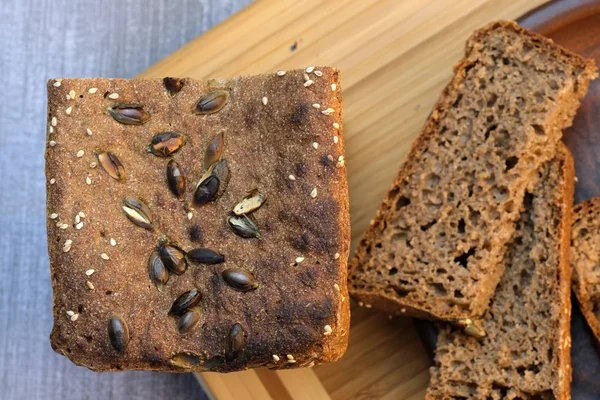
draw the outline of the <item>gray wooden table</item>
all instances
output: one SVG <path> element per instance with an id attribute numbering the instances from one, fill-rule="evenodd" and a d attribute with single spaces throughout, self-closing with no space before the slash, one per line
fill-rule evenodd
<path id="1" fill-rule="evenodd" d="M 52 77 L 81 77 L 85 76 L 132 77 L 248 4 L 250 0 L 2 0 L 0 10 L 0 73 L 3 87 L 0 91 L 0 399 L 172 399 L 205 398 L 191 374 L 170 374 L 146 372 L 96 373 L 77 366 L 51 350 L 48 337 L 52 325 L 50 280 L 46 246 L 44 160 L 46 98 L 45 81 Z"/>

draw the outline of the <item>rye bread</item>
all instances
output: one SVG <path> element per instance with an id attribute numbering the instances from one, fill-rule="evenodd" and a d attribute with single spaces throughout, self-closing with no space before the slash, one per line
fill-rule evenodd
<path id="1" fill-rule="evenodd" d="M 589 82 L 596 74 L 595 64 L 556 45 L 550 40 L 526 30 L 511 22 L 495 22 L 474 33 L 467 43 L 465 57 L 455 68 L 455 76 L 443 92 L 422 132 L 415 142 L 394 183 L 364 235 L 350 264 L 349 291 L 355 299 L 391 314 L 402 314 L 433 319 L 454 320 L 482 316 L 504 271 L 502 260 L 522 204 L 525 188 L 534 182 L 540 165 L 553 157 L 563 129 L 570 125 L 581 98 L 586 92 Z"/>
<path id="2" fill-rule="evenodd" d="M 448 325 L 440 326 L 434 366 L 431 370 L 431 379 L 426 396 L 427 400 L 442 399 L 570 399 L 571 366 L 570 361 L 570 281 L 569 248 L 574 178 L 573 160 L 565 146 L 561 144 L 556 158 L 545 164 L 537 175 L 537 184 L 526 192 L 525 199 L 516 227 L 502 262 L 506 269 L 482 322 L 488 336 L 478 340 Z"/>
<path id="3" fill-rule="evenodd" d="M 600 342 L 600 217 L 600 197 L 596 197 L 577 205 L 574 209 L 571 245 L 571 265 L 573 269 L 573 290 L 587 322 L 595 336 Z"/>
<path id="4" fill-rule="evenodd" d="M 154 79 L 59 79 L 48 81 L 48 146 L 46 152 L 48 243 L 53 291 L 54 324 L 50 341 L 55 351 L 84 366 L 97 371 L 136 369 L 171 371 L 232 371 L 261 366 L 277 369 L 298 368 L 337 360 L 346 350 L 349 326 L 349 309 L 346 280 L 349 245 L 349 223 L 346 167 L 331 161 L 343 157 L 341 73 L 335 68 L 317 67 L 309 75 L 314 83 L 306 85 L 304 70 L 206 81 L 186 78 L 181 81 Z M 219 172 L 221 196 L 201 206 L 193 202 L 196 184 L 205 173 L 205 151 L 221 131 L 224 136 L 222 159 L 227 161 L 231 178 Z M 180 275 L 170 272 L 168 281 L 155 288 L 148 271 L 152 254 L 164 239 L 189 253 L 187 270 Z M 237 203 L 255 188 L 267 198 L 263 205 L 249 215 L 260 231 L 260 237 L 241 237 L 228 225 L 229 214 Z M 157 132 L 174 131 L 184 135 L 185 145 L 165 159 L 147 151 Z M 126 196 L 136 197 L 148 204 L 154 229 L 145 229 L 129 220 L 122 207 Z M 177 297 L 195 288 L 201 297 L 186 318 L 168 314 Z M 166 176 L 170 158 L 177 162 L 188 183 L 180 199 L 172 193 Z M 103 150 L 115 154 L 124 168 L 125 180 L 115 180 L 101 164 L 96 154 Z M 140 104 L 150 117 L 141 125 L 122 124 L 110 112 L 136 120 L 139 110 L 114 111 L 113 106 L 132 103 Z M 114 316 L 121 318 L 129 328 L 125 335 L 112 335 L 122 339 L 115 347 L 107 326 Z M 231 267 L 253 274 L 257 284 L 241 285 L 242 280 L 228 281 Z M 206 94 L 228 92 L 229 99 L 224 103 L 208 100 Z M 223 255 L 224 260 L 205 251 L 189 252 L 196 248 L 207 248 Z M 320 110 L 311 106 L 316 103 L 323 105 Z M 217 111 L 206 115 L 198 111 Z"/>

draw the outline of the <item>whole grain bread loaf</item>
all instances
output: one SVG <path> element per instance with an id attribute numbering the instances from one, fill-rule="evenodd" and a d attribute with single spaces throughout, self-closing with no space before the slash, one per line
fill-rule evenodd
<path id="1" fill-rule="evenodd" d="M 600 197 L 596 197 L 577 205 L 574 209 L 571 245 L 571 265 L 573 269 L 573 289 L 581 309 L 592 331 L 600 342 L 600 218 Z"/>
<path id="2" fill-rule="evenodd" d="M 431 370 L 431 379 L 426 399 L 569 399 L 571 374 L 570 355 L 570 284 L 569 247 L 574 178 L 573 160 L 562 143 L 556 158 L 546 164 L 536 176 L 537 184 L 526 193 L 514 234 L 502 263 L 506 269 L 482 322 L 487 336 L 481 339 L 468 336 L 448 325 L 440 326 L 434 366 Z"/>
<path id="3" fill-rule="evenodd" d="M 54 325 L 51 335 L 52 347 L 76 363 L 97 371 L 140 369 L 175 371 L 231 371 L 263 366 L 275 369 L 301 367 L 337 360 L 346 350 L 349 325 L 349 305 L 346 282 L 349 235 L 348 195 L 342 131 L 342 101 L 339 71 L 334 68 L 321 67 L 225 80 L 163 79 L 55 79 L 48 82 L 48 145 L 46 156 L 49 255 L 54 296 Z"/>
<path id="4" fill-rule="evenodd" d="M 501 262 L 521 207 L 526 186 L 534 183 L 539 165 L 553 157 L 563 129 L 570 125 L 580 99 L 586 93 L 589 82 L 596 74 L 595 64 L 556 45 L 550 40 L 526 30 L 511 22 L 495 22 L 474 33 L 467 43 L 465 57 L 455 68 L 455 76 L 443 92 L 421 134 L 416 140 L 388 194 L 359 244 L 349 268 L 349 291 L 355 299 L 391 314 L 404 314 L 435 319 L 460 320 L 483 315 L 505 268 Z"/>

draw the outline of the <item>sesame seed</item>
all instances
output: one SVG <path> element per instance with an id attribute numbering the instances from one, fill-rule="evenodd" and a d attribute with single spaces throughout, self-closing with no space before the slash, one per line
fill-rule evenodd
<path id="1" fill-rule="evenodd" d="M 56 144 L 57 143 L 53 140 L 51 140 L 50 142 L 49 140 L 49 145 L 50 147 L 54 147 Z"/>
<path id="2" fill-rule="evenodd" d="M 64 251 L 62 252 L 69 252 L 71 248 L 72 244 L 66 242 L 63 246 L 62 250 Z"/>
<path id="3" fill-rule="evenodd" d="M 77 155 L 78 158 L 84 157 L 82 156 L 85 154 L 84 150 L 79 150 L 76 155 Z"/>
<path id="4" fill-rule="evenodd" d="M 317 142 L 313 142 L 312 145 L 312 146 L 314 149 L 318 149 L 318 145 L 319 146 Z"/>
<path id="5" fill-rule="evenodd" d="M 51 125 L 49 128 L 49 132 L 50 134 L 54 133 L 54 129 Z"/>
<path id="6" fill-rule="evenodd" d="M 337 86 L 334 82 L 332 85 L 331 83 L 331 90 L 334 91 L 336 90 Z"/>
<path id="7" fill-rule="evenodd" d="M 406 311 L 406 309 L 405 308 L 401 308 L 400 312 L 403 313 L 407 312 Z"/>
<path id="8" fill-rule="evenodd" d="M 65 97 L 68 102 L 70 99 L 71 99 L 69 94 L 66 94 Z"/>
<path id="9" fill-rule="evenodd" d="M 361 301 L 358 302 L 358 303 L 360 307 L 363 307 L 364 305 L 365 304 Z"/>
<path id="10" fill-rule="evenodd" d="M 313 106 L 311 107 L 317 108 L 315 109 L 320 109 L 321 105 L 320 107 L 320 104 L 316 103 L 311 105 Z"/>
<path id="11" fill-rule="evenodd" d="M 304 367 L 309 368 L 310 368 L 314 367 L 315 363 L 315 361 L 312 361 Z"/>
<path id="12" fill-rule="evenodd" d="M 85 271 L 86 276 L 90 276 L 94 274 L 95 272 L 95 270 L 93 269 L 89 269 Z"/>
<path id="13" fill-rule="evenodd" d="M 288 177 L 288 179 L 292 180 L 293 181 L 297 180 L 295 179 L 297 178 L 293 175 L 291 173 Z"/>
<path id="14" fill-rule="evenodd" d="M 286 71 L 282 70 L 281 70 L 277 72 L 277 76 L 281 76 L 280 77 L 285 75 L 286 73 Z"/>
<path id="15" fill-rule="evenodd" d="M 64 223 L 63 223 L 59 226 L 59 230 L 60 229 L 64 230 L 68 228 L 68 224 Z"/>
<path id="16" fill-rule="evenodd" d="M 187 215 L 188 220 L 191 220 L 193 216 L 193 213 L 192 212 L 188 212 Z"/>
<path id="17" fill-rule="evenodd" d="M 274 354 L 273 353 L 272 357 L 275 362 L 279 362 L 280 360 L 279 356 L 278 356 Z"/>
<path id="18" fill-rule="evenodd" d="M 574 181 L 577 182 L 579 181 L 578 177 L 576 176 L 575 175 Z"/>
<path id="19" fill-rule="evenodd" d="M 305 69 L 306 73 L 310 73 L 314 71 L 313 70 L 316 68 L 314 66 L 310 66 Z"/>
<path id="20" fill-rule="evenodd" d="M 75 314 L 72 310 L 68 310 L 67 312 L 66 310 L 66 315 L 70 317 L 74 315 Z"/>
<path id="21" fill-rule="evenodd" d="M 316 76 L 320 77 L 324 74 L 319 70 L 315 70 L 314 73 Z"/>
<path id="22" fill-rule="evenodd" d="M 110 245 L 112 246 L 116 246 L 117 243 L 115 239 L 113 238 L 111 238 L 110 241 Z"/>
<path id="23" fill-rule="evenodd" d="M 55 127 L 57 124 L 57 119 L 56 117 L 52 117 L 51 122 L 51 126 Z"/>
<path id="24" fill-rule="evenodd" d="M 333 139 L 333 141 L 336 145 L 339 141 L 339 140 L 338 136 L 334 136 Z"/>
<path id="25" fill-rule="evenodd" d="M 333 126 L 335 129 L 339 129 L 340 127 L 339 123 L 335 122 L 334 121 Z"/>
<path id="26" fill-rule="evenodd" d="M 71 106 L 69 107 L 65 110 L 65 112 L 68 116 L 69 115 L 70 115 L 72 111 L 72 107 Z"/>
<path id="27" fill-rule="evenodd" d="M 392 320 L 393 318 L 393 316 L 392 315 L 388 315 L 388 319 Z"/>
<path id="28" fill-rule="evenodd" d="M 338 283 L 334 284 L 334 289 L 339 292 L 340 290 L 340 288 L 338 284 L 336 284 Z"/>
<path id="29" fill-rule="evenodd" d="M 328 160 L 332 162 L 334 161 L 334 159 L 332 155 L 330 154 L 328 154 L 327 157 Z"/>
<path id="30" fill-rule="evenodd" d="M 58 221 L 56 223 L 56 227 L 60 227 L 62 224 L 62 222 Z"/>
<path id="31" fill-rule="evenodd" d="M 76 96 L 76 92 L 73 90 L 72 89 L 69 93 L 70 97 L 73 99 L 75 99 Z"/>
<path id="32" fill-rule="evenodd" d="M 53 84 L 54 87 L 59 87 L 61 86 L 61 82 L 57 81 L 56 80 Z"/>
<path id="33" fill-rule="evenodd" d="M 87 135 L 90 136 L 92 135 L 92 133 L 91 129 L 87 128 L 86 131 Z"/>
<path id="34" fill-rule="evenodd" d="M 91 94 L 95 94 L 98 90 L 98 88 L 97 88 L 93 87 L 95 88 L 91 88 L 87 91 Z"/>
<path id="35" fill-rule="evenodd" d="M 58 215 L 57 213 L 53 213 L 48 217 L 51 219 L 55 219 L 59 216 Z"/>
<path id="36" fill-rule="evenodd" d="M 75 225 L 76 229 L 80 230 L 83 226 L 84 224 L 83 222 L 79 222 L 76 226 Z"/>
<path id="37" fill-rule="evenodd" d="M 300 256 L 301 257 L 298 257 L 295 259 L 296 263 L 300 263 L 304 261 L 305 258 Z"/>
<path id="38" fill-rule="evenodd" d="M 65 245 L 70 245 L 74 242 L 70 239 L 67 239 L 65 242 Z"/>
<path id="39" fill-rule="evenodd" d="M 51 178 L 49 181 L 49 182 L 52 186 L 56 181 L 56 180 L 55 178 Z"/>
<path id="40" fill-rule="evenodd" d="M 308 80 L 304 83 L 304 87 L 308 87 L 312 85 L 314 83 L 313 81 L 309 79 L 310 80 Z"/>
<path id="41" fill-rule="evenodd" d="M 268 99 L 265 95 L 263 98 L 262 96 L 262 102 L 264 106 L 265 104 L 265 107 L 268 103 Z"/>
<path id="42" fill-rule="evenodd" d="M 103 253 L 99 256 L 104 260 L 109 260 L 109 256 L 105 253 Z"/>
<path id="43" fill-rule="evenodd" d="M 365 307 L 369 309 L 370 308 L 372 308 L 372 305 L 370 304 L 366 304 Z"/>
<path id="44" fill-rule="evenodd" d="M 312 198 L 316 198 L 317 196 L 317 189 L 316 187 L 314 188 L 313 189 L 310 194 Z"/>
<path id="45" fill-rule="evenodd" d="M 119 94 L 115 93 L 112 93 L 108 95 L 108 98 L 113 99 L 117 99 L 119 98 Z"/>
<path id="46" fill-rule="evenodd" d="M 86 283 L 87 287 L 91 290 L 94 290 L 95 288 L 92 282 L 88 281 L 86 281 Z"/>
<path id="47" fill-rule="evenodd" d="M 338 158 L 339 163 L 340 162 L 343 162 L 344 160 L 344 156 L 342 155 L 341 154 Z"/>
<path id="48" fill-rule="evenodd" d="M 336 111 L 332 108 L 327 108 L 326 110 L 322 110 L 321 113 L 325 115 L 329 115 L 333 113 L 334 112 Z"/>
<path id="49" fill-rule="evenodd" d="M 75 223 L 79 223 L 81 219 L 82 218 L 78 215 L 76 215 L 75 219 Z"/>
<path id="50" fill-rule="evenodd" d="M 70 319 L 70 320 L 74 322 L 75 321 L 78 319 L 79 315 L 80 314 L 75 314 L 71 316 Z"/>
<path id="51" fill-rule="evenodd" d="M 324 330 L 324 335 L 330 335 L 332 333 L 332 329 L 330 325 L 325 325 Z"/>
<path id="52" fill-rule="evenodd" d="M 90 185 L 92 182 L 90 177 L 88 175 L 86 178 L 86 184 Z"/>
<path id="53" fill-rule="evenodd" d="M 340 254 L 339 253 L 335 253 L 334 258 L 334 260 L 336 260 L 340 258 Z"/>
<path id="54" fill-rule="evenodd" d="M 306 81 L 310 80 L 310 76 L 309 78 L 308 74 L 304 73 L 303 76 L 305 81 Z"/>
<path id="55" fill-rule="evenodd" d="M 294 360 L 294 359 L 293 355 L 289 354 L 287 354 L 286 357 L 288 360 Z"/>
<path id="56" fill-rule="evenodd" d="M 94 168 L 98 165 L 97 164 L 96 162 L 91 162 L 89 166 L 91 167 L 89 168 Z"/>

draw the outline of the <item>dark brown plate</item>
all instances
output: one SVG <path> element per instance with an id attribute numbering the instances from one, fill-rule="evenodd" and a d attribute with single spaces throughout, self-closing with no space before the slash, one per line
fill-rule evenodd
<path id="1" fill-rule="evenodd" d="M 521 17 L 518 21 L 521 25 L 551 38 L 557 43 L 575 52 L 594 59 L 600 66 L 600 0 L 562 0 L 549 3 Z M 572 126 L 565 132 L 564 141 L 572 152 L 575 160 L 576 175 L 578 179 L 575 189 L 575 204 L 600 194 L 600 78 L 590 84 L 589 92 L 584 99 Z M 585 400 L 600 399 L 600 347 L 588 328 L 573 297 L 572 338 L 572 357 L 573 367 L 572 400 Z M 431 323 L 424 321 L 414 321 L 432 358 L 436 340 L 436 330 Z"/>

